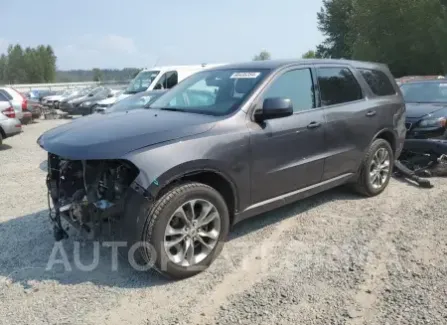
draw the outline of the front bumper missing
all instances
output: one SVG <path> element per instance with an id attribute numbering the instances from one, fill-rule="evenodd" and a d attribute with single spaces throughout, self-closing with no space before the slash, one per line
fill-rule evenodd
<path id="1" fill-rule="evenodd" d="M 112 224 L 119 223 L 129 196 L 133 194 L 144 195 L 144 190 L 133 184 L 137 174 L 136 168 L 126 161 L 109 160 L 95 161 L 67 160 L 49 152 L 47 170 L 48 170 L 47 179 L 49 217 L 53 226 L 55 240 L 59 241 L 68 237 L 68 229 L 73 228 L 84 237 L 93 238 L 103 233 L 104 225 L 108 225 L 108 230 L 112 233 Z"/>

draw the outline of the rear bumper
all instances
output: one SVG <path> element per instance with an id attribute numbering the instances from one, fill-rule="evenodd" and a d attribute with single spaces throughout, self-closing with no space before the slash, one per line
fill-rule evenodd
<path id="1" fill-rule="evenodd" d="M 30 122 L 32 119 L 32 113 L 28 111 L 25 112 L 24 111 L 21 118 L 19 118 L 20 122 L 24 124 Z"/>
<path id="2" fill-rule="evenodd" d="M 21 110 L 19 111 L 15 109 L 16 118 L 20 120 L 23 118 L 24 114 L 25 113 Z"/>
<path id="3" fill-rule="evenodd" d="M 0 125 L 5 133 L 6 137 L 11 137 L 15 135 L 20 134 L 22 131 L 22 126 L 20 121 L 16 118 L 11 118 L 4 120 L 0 121 Z"/>

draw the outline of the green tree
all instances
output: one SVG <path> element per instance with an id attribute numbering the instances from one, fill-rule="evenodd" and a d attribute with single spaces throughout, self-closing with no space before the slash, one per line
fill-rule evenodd
<path id="1" fill-rule="evenodd" d="M 310 59 L 318 57 L 316 56 L 316 52 L 312 50 L 310 50 L 308 51 L 302 55 L 302 58 L 305 59 Z"/>
<path id="2" fill-rule="evenodd" d="M 103 75 L 101 70 L 97 68 L 94 68 L 93 71 L 93 81 L 99 82 L 100 81 L 103 79 Z"/>
<path id="3" fill-rule="evenodd" d="M 45 49 L 46 56 L 45 61 L 45 67 L 46 77 L 45 81 L 48 82 L 53 82 L 55 81 L 56 73 L 56 64 L 57 58 L 52 47 L 48 44 Z"/>
<path id="4" fill-rule="evenodd" d="M 0 81 L 1 83 L 5 83 L 7 79 L 6 77 L 7 73 L 7 64 L 8 64 L 6 55 L 5 54 L 1 54 L 0 59 Z"/>
<path id="5" fill-rule="evenodd" d="M 7 50 L 8 60 L 8 65 L 6 78 L 9 83 L 22 83 L 27 82 L 28 78 L 26 69 L 25 68 L 25 64 L 24 55 L 22 47 L 18 44 L 14 45 L 10 45 Z"/>
<path id="6" fill-rule="evenodd" d="M 352 39 L 351 35 L 350 19 L 353 9 L 353 0 L 323 0 L 323 6 L 317 16 L 317 23 L 318 28 L 326 38 L 323 43 L 317 46 L 316 54 L 318 57 L 331 58 L 347 58 L 351 57 L 351 47 Z"/>
<path id="7" fill-rule="evenodd" d="M 439 74 L 447 72 L 447 12 L 447 0 L 323 0 L 323 7 L 317 15 L 318 27 L 325 37 L 324 42 L 317 47 L 316 56 L 321 57 L 356 59 L 380 62 L 388 64 L 391 70 L 396 77 L 413 74 Z"/>
<path id="8" fill-rule="evenodd" d="M 446 29 L 447 25 L 446 12 L 439 0 L 354 0 L 352 15 L 349 23 L 354 41 L 352 45 L 352 57 L 355 59 L 375 61 L 387 63 L 395 76 L 412 75 L 437 74 L 444 73 L 447 56 L 445 41 L 447 36 Z"/>
<path id="9" fill-rule="evenodd" d="M 44 80 L 43 71 L 43 66 L 38 57 L 36 52 L 33 48 L 27 47 L 24 52 L 24 61 L 25 67 L 27 74 L 27 82 L 32 83 L 40 83 L 46 81 Z"/>
<path id="10" fill-rule="evenodd" d="M 271 55 L 268 51 L 264 50 L 258 54 L 253 57 L 253 61 L 258 61 L 269 60 L 271 59 Z"/>
<path id="11" fill-rule="evenodd" d="M 0 82 L 7 83 L 30 83 L 53 82 L 56 76 L 56 61 L 57 59 L 51 46 L 40 45 L 35 48 L 28 47 L 24 49 L 18 44 L 12 44 L 8 46 L 7 52 L 0 55 Z"/>

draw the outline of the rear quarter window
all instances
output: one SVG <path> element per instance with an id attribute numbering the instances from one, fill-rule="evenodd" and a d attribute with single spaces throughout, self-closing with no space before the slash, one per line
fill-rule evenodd
<path id="1" fill-rule="evenodd" d="M 8 100 L 12 100 L 13 98 L 6 90 L 2 89 L 0 89 L 0 93 L 5 96 Z"/>
<path id="2" fill-rule="evenodd" d="M 4 94 L 0 92 L 0 101 L 4 102 L 5 101 L 9 101 L 9 100 Z"/>
<path id="3" fill-rule="evenodd" d="M 378 96 L 387 96 L 396 94 L 396 91 L 393 86 L 387 75 L 383 72 L 378 70 L 366 69 L 359 69 L 361 74 L 371 89 L 374 94 Z"/>

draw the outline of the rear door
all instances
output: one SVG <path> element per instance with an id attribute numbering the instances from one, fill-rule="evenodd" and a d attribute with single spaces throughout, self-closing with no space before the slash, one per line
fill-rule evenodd
<path id="1" fill-rule="evenodd" d="M 326 121 L 326 127 L 325 138 L 327 149 L 324 171 L 322 180 L 328 180 L 343 174 L 356 172 L 363 158 L 365 150 L 369 145 L 378 127 L 377 113 L 374 109 L 374 104 L 367 100 L 367 95 L 361 86 L 361 81 L 357 71 L 347 65 L 334 66 L 336 65 L 318 65 L 317 70 L 317 76 L 320 98 L 320 105 L 323 109 Z"/>

